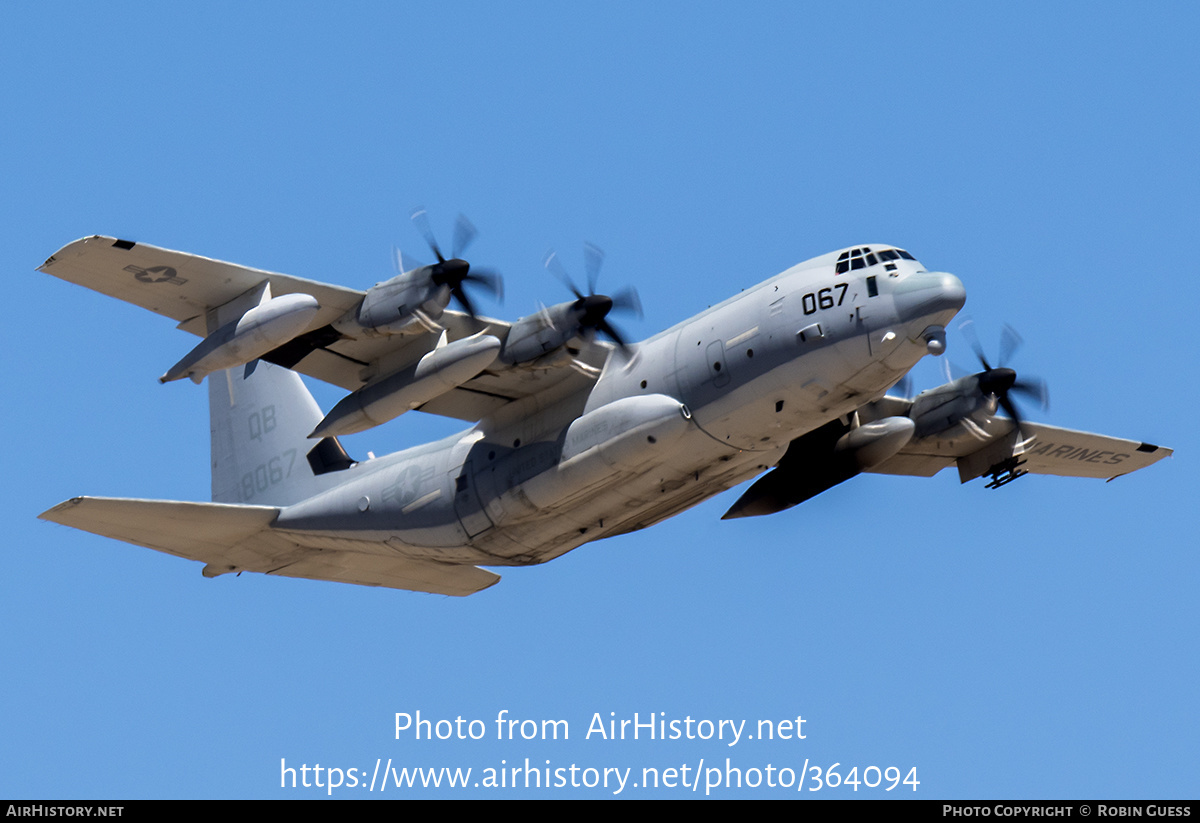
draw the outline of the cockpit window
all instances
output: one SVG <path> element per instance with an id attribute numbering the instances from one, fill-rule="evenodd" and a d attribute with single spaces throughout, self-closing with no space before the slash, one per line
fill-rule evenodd
<path id="1" fill-rule="evenodd" d="M 909 260 L 915 260 L 913 256 L 906 251 L 898 249 L 881 249 L 876 253 L 869 247 L 862 247 L 842 252 L 837 259 L 835 270 L 838 275 L 851 271 L 876 265 L 881 261 L 891 261 L 902 258 Z"/>

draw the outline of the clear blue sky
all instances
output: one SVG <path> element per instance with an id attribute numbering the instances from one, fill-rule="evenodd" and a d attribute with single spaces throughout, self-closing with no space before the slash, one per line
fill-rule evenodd
<path id="1" fill-rule="evenodd" d="M 1195 255 L 1200 127 L 1196 5 L 896 4 L 526 4 L 206 4 L 202 6 L 15 4 L 0 29 L 0 218 L 9 309 L 2 369 L 7 441 L 2 505 L 0 797 L 307 797 L 322 791 L 280 790 L 280 763 L 372 771 L 377 759 L 412 766 L 585 768 L 724 767 L 917 767 L 920 797 L 1195 797 L 1199 792 L 1196 492 Z M 36 514 L 74 494 L 207 500 L 208 440 L 204 389 L 155 379 L 194 343 L 167 320 L 33 271 L 52 251 L 80 236 L 103 233 L 360 288 L 387 277 L 390 245 L 425 253 L 407 213 L 420 203 L 447 240 L 455 214 L 466 212 L 481 231 L 470 257 L 506 273 L 508 319 L 569 296 L 539 263 L 553 245 L 578 275 L 584 239 L 608 252 L 601 286 L 638 285 L 646 317 L 624 327 L 641 339 L 801 260 L 856 242 L 896 243 L 966 283 L 969 313 L 992 354 L 1005 321 L 1027 340 L 1012 365 L 1049 382 L 1053 404 L 1044 421 L 1172 446 L 1177 457 L 1114 483 L 1030 477 L 994 493 L 946 473 L 930 480 L 863 476 L 781 515 L 721 523 L 734 491 L 648 531 L 584 547 L 541 568 L 506 570 L 501 584 L 466 600 L 252 575 L 203 580 L 197 564 L 37 521 Z M 675 719 L 805 719 L 803 741 L 607 741 L 583 738 L 593 715 Z M 459 423 L 411 417 L 346 440 L 353 453 L 384 453 L 455 430 Z M 395 740 L 395 712 L 486 721 L 488 740 Z M 517 719 L 567 719 L 569 741 L 495 741 L 499 711 Z M 606 796 L 611 788 L 528 791 L 536 796 Z M 971 367 L 969 347 L 953 332 L 949 358 Z M 933 362 L 916 367 L 918 388 L 941 382 Z M 715 796 L 796 795 L 760 787 Z M 473 796 L 519 796 L 523 790 L 472 790 Z M 326 409 L 340 394 L 313 387 Z"/>

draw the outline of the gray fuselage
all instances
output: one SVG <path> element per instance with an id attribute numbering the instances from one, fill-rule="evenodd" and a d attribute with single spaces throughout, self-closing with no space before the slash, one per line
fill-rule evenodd
<path id="1" fill-rule="evenodd" d="M 546 562 L 586 542 L 652 525 L 774 466 L 791 441 L 878 398 L 924 356 L 966 299 L 962 284 L 954 275 L 928 272 L 911 257 L 866 257 L 872 247 L 832 252 L 794 267 L 630 348 L 629 356 L 614 348 L 589 394 L 573 394 L 484 420 L 464 433 L 357 465 L 341 474 L 337 487 L 283 509 L 273 527 L 298 536 L 311 532 L 354 540 L 356 548 L 458 564 L 521 565 Z"/>

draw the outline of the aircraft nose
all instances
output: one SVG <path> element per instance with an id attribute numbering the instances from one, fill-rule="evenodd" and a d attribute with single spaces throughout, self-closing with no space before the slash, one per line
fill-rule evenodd
<path id="1" fill-rule="evenodd" d="M 966 297 L 965 288 L 959 278 L 952 274 L 941 272 L 919 272 L 909 276 L 897 285 L 895 292 L 896 309 L 900 319 L 909 320 L 948 311 L 952 314 L 957 313 L 965 305 Z"/>

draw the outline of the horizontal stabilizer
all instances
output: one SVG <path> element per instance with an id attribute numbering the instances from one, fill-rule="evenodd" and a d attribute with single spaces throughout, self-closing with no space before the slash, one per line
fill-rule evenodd
<path id="1" fill-rule="evenodd" d="M 327 538 L 306 535 L 302 546 L 287 534 L 269 528 L 279 512 L 277 507 L 173 501 L 78 497 L 64 502 L 40 515 L 42 519 L 205 563 L 204 575 L 210 577 L 231 572 L 249 571 L 299 578 L 332 581 L 466 597 L 499 581 L 499 575 L 473 566 L 446 564 L 397 556 L 388 550 L 380 554 L 349 550 L 350 541 Z"/>
<path id="2" fill-rule="evenodd" d="M 41 519 L 157 550 L 180 557 L 208 562 L 209 558 L 232 555 L 230 549 L 266 528 L 278 516 L 279 509 L 275 507 L 132 499 L 75 497 L 39 515 Z"/>

